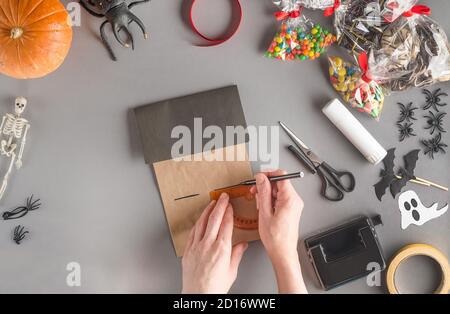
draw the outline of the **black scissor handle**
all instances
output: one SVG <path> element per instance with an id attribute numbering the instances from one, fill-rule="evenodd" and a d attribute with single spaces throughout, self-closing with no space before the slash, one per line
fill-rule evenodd
<path id="1" fill-rule="evenodd" d="M 319 166 L 323 167 L 327 173 L 328 172 L 335 182 L 334 183 L 345 192 L 351 192 L 354 190 L 356 182 L 354 175 L 351 172 L 347 171 L 338 171 L 333 168 L 325 162 L 324 162 Z M 348 184 L 345 183 L 345 181 L 348 181 Z M 347 180 L 344 179 L 347 178 Z"/>
<path id="2" fill-rule="evenodd" d="M 323 184 L 322 191 L 322 195 L 329 200 L 336 201 L 342 200 L 344 196 L 342 191 L 349 192 L 353 191 L 355 187 L 355 179 L 352 173 L 348 171 L 338 171 L 333 168 L 324 161 L 317 169 L 320 174 L 322 178 Z M 336 193 L 336 197 L 330 196 L 328 190 L 333 189 Z M 344 178 L 347 178 L 349 183 L 347 184 L 344 183 Z"/>
<path id="3" fill-rule="evenodd" d="M 329 173 L 322 167 L 320 165 L 317 169 L 317 172 L 321 178 L 322 184 L 321 195 L 330 201 L 339 201 L 343 199 L 344 198 L 344 194 L 343 192 L 334 181 L 335 180 L 331 178 Z"/>

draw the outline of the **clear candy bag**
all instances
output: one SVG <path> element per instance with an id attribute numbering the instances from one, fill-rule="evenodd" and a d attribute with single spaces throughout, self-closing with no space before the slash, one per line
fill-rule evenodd
<path id="1" fill-rule="evenodd" d="M 302 8 L 301 4 L 302 0 L 277 0 L 273 3 L 281 10 L 275 13 L 277 20 L 282 21 L 280 29 L 276 34 L 265 54 L 267 57 L 282 60 L 313 60 L 321 56 L 326 50 L 337 38 L 329 31 L 321 27 L 320 24 L 315 24 L 304 16 L 302 14 Z"/>
<path id="2" fill-rule="evenodd" d="M 325 10 L 326 9 L 334 6 L 335 2 L 335 0 L 300 0 L 300 5 L 306 8 L 311 9 Z"/>
<path id="3" fill-rule="evenodd" d="M 414 5 L 419 1 L 417 0 L 389 0 L 377 1 L 371 0 L 373 1 L 369 1 L 369 13 L 374 7 L 375 9 L 379 8 L 378 12 L 381 17 L 388 22 L 393 21 L 406 11 L 407 11 Z M 301 0 L 300 3 L 303 7 L 310 9 L 315 9 L 324 10 L 334 8 L 333 11 L 341 6 L 341 2 L 344 6 L 349 1 L 342 0 Z M 371 18 L 369 14 L 367 18 Z"/>
<path id="4" fill-rule="evenodd" d="M 355 64 L 343 61 L 340 57 L 332 56 L 328 58 L 329 60 L 329 71 L 331 84 L 337 92 L 341 95 L 342 99 L 352 107 L 361 112 L 365 112 L 378 121 L 382 111 L 384 103 L 384 93 L 383 89 L 376 81 L 367 79 L 360 67 Z"/>
<path id="5" fill-rule="evenodd" d="M 386 28 L 379 40 L 379 48 L 371 51 L 369 57 L 369 69 L 372 78 L 383 84 L 388 91 L 400 91 L 405 90 L 411 87 L 424 87 L 439 82 L 450 80 L 450 46 L 446 35 L 442 28 L 434 21 L 424 14 L 414 14 L 411 16 L 402 16 Z"/>
<path id="6" fill-rule="evenodd" d="M 419 0 L 342 0 L 339 5 L 335 10 L 335 26 L 338 44 L 358 54 L 362 52 L 368 53 L 371 48 L 376 49 L 377 41 L 378 37 L 382 34 L 386 26 L 395 20 L 405 12 L 411 9 Z"/>
<path id="7" fill-rule="evenodd" d="M 403 14 L 408 11 L 414 6 L 416 5 L 419 0 L 386 0 L 384 1 L 380 1 L 381 4 L 382 2 L 382 9 L 383 7 L 382 13 L 383 19 L 390 23 L 394 21 Z"/>

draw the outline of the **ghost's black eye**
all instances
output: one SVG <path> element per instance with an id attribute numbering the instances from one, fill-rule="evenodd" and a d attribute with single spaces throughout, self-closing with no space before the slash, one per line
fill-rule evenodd
<path id="1" fill-rule="evenodd" d="M 416 205 L 418 205 L 416 200 L 415 199 L 411 199 L 411 204 L 414 208 L 418 206 Z"/>
<path id="2" fill-rule="evenodd" d="M 408 212 L 411 208 L 411 205 L 407 202 L 404 203 L 404 207 Z"/>

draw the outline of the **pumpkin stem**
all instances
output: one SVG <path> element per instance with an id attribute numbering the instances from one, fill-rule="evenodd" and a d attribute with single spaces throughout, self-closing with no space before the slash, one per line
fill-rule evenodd
<path id="1" fill-rule="evenodd" d="M 12 27 L 10 34 L 10 38 L 15 39 L 16 39 L 20 38 L 23 34 L 24 31 L 23 30 L 21 27 L 14 27 L 13 29 Z"/>

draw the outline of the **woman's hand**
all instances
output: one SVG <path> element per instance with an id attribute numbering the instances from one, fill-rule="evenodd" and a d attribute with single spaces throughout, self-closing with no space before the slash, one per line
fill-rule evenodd
<path id="1" fill-rule="evenodd" d="M 267 176 L 275 176 L 287 174 L 282 170 L 266 174 L 261 173 L 256 175 L 256 187 L 251 190 L 256 193 L 256 199 L 259 212 L 259 232 L 263 243 L 271 259 L 275 259 L 279 257 L 287 257 L 297 256 L 297 249 L 299 222 L 302 210 L 304 205 L 302 200 L 293 187 L 289 180 L 284 180 L 271 184 Z"/>
<path id="2" fill-rule="evenodd" d="M 275 176 L 287 174 L 280 170 L 266 174 L 261 173 L 256 175 L 256 186 L 251 189 L 251 193 L 256 193 L 256 199 L 259 212 L 259 233 L 263 244 L 273 264 L 277 278 L 280 293 L 306 293 L 306 289 L 302 278 L 297 250 L 299 223 L 304 204 L 302 200 L 293 187 L 289 180 L 284 180 L 271 184 L 267 176 Z"/>
<path id="3" fill-rule="evenodd" d="M 229 198 L 227 194 L 222 194 L 217 203 L 214 201 L 209 204 L 200 217 L 191 231 L 185 250 L 182 262 L 182 270 L 183 282 L 182 293 L 227 293 L 236 279 L 239 265 L 243 255 L 249 244 L 243 242 L 232 247 L 233 218 L 233 208 L 229 202 Z"/>

